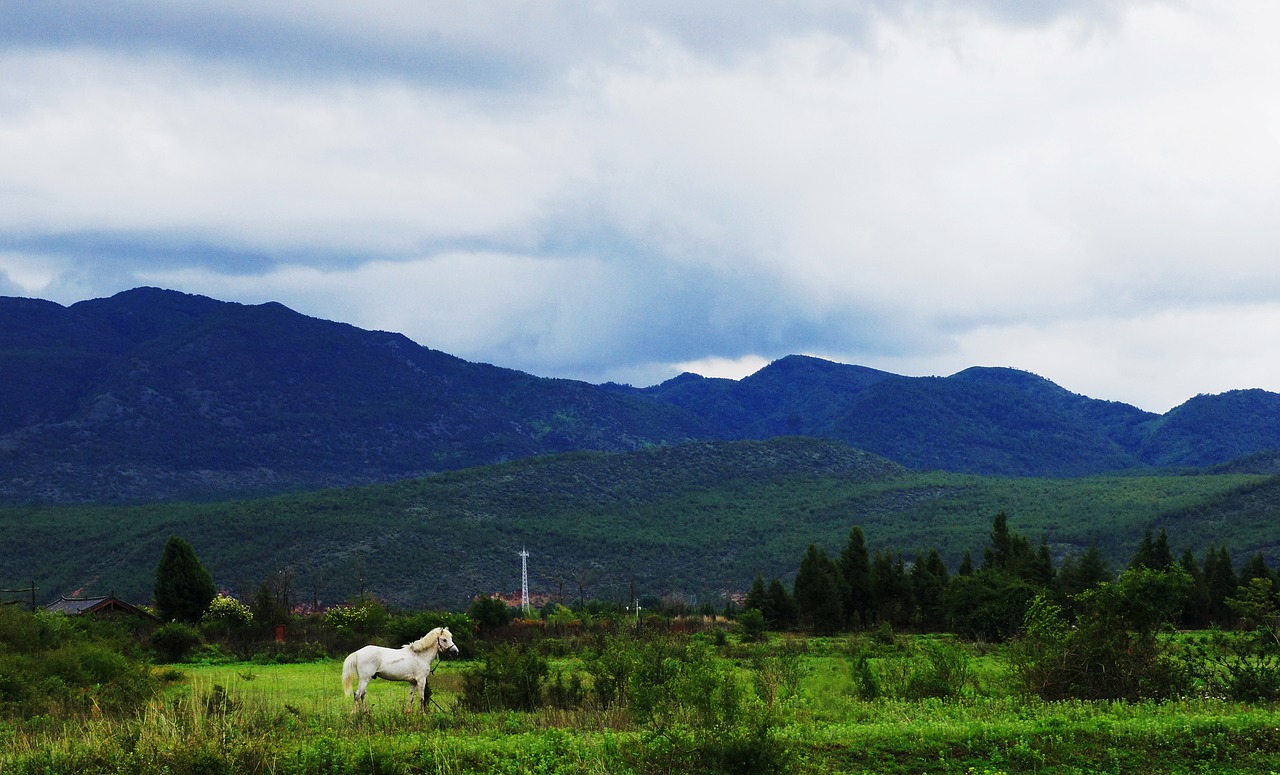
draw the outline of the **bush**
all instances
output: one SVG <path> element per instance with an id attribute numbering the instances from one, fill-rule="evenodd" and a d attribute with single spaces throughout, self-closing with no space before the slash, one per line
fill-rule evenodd
<path id="1" fill-rule="evenodd" d="M 135 712 L 154 696 L 159 686 L 149 667 L 134 658 L 132 645 L 121 628 L 112 623 L 52 614 L 30 614 L 11 607 L 0 607 L 0 715 L 24 716 L 72 714 L 122 714 Z"/>
<path id="2" fill-rule="evenodd" d="M 1074 597 L 1079 612 L 1073 627 L 1060 606 L 1038 595 L 1027 614 L 1024 634 L 1009 651 L 1010 659 L 1023 690 L 1047 700 L 1076 699 L 1163 699 L 1186 692 L 1191 676 L 1184 663 L 1175 659 L 1168 646 L 1158 637 L 1161 626 L 1180 609 L 1191 580 L 1180 568 L 1169 571 L 1153 571 L 1144 567 L 1128 570 L 1114 583 L 1104 582 Z"/>
<path id="3" fill-rule="evenodd" d="M 220 595 L 212 600 L 202 617 L 202 621 L 223 623 L 231 629 L 241 629 L 250 627 L 253 622 L 253 614 L 247 605 L 232 597 L 224 595 Z"/>
<path id="4" fill-rule="evenodd" d="M 633 720 L 650 728 L 642 756 L 645 770 L 674 771 L 765 773 L 786 771 L 790 756 L 786 745 L 775 733 L 779 709 L 752 695 L 732 665 L 716 657 L 713 647 L 696 641 L 661 638 L 649 641 L 613 642 L 611 648 L 631 652 L 611 661 L 630 665 L 626 680 L 628 707 Z M 769 685 L 767 677 L 756 684 Z M 787 673 L 784 665 L 777 672 Z"/>
<path id="5" fill-rule="evenodd" d="M 548 662 L 533 650 L 523 646 L 500 645 L 488 650 L 482 667 L 464 673 L 462 703 L 469 709 L 475 711 L 509 710 L 532 711 L 543 706 L 543 685 L 548 673 Z"/>
<path id="6" fill-rule="evenodd" d="M 387 645 L 397 647 L 417 640 L 434 628 L 441 626 L 449 628 L 461 657 L 470 657 L 476 653 L 474 630 L 475 626 L 468 615 L 444 612 L 424 611 L 392 616 L 387 619 L 383 628 Z"/>
<path id="7" fill-rule="evenodd" d="M 324 625 L 353 641 L 362 640 L 366 641 L 374 639 L 381 634 L 388 618 L 387 610 L 378 600 L 370 599 L 353 604 L 331 608 L 324 613 Z M 418 633 L 413 639 L 421 637 L 422 633 Z"/>
<path id="8" fill-rule="evenodd" d="M 740 637 L 743 642 L 758 642 L 765 639 L 767 626 L 764 614 L 758 609 L 750 608 L 745 610 L 738 616 L 737 621 Z"/>
<path id="9" fill-rule="evenodd" d="M 179 662 L 185 659 L 191 651 L 201 644 L 202 640 L 199 632 L 189 625 L 179 622 L 171 622 L 156 629 L 151 636 L 151 644 L 159 659 L 164 662 Z"/>
<path id="10" fill-rule="evenodd" d="M 1202 678 L 1210 692 L 1238 702 L 1280 701 L 1280 619 L 1273 595 L 1273 582 L 1268 578 L 1255 578 L 1225 602 L 1240 619 L 1242 631 L 1233 633 L 1214 632 L 1202 643 L 1192 647 Z"/>

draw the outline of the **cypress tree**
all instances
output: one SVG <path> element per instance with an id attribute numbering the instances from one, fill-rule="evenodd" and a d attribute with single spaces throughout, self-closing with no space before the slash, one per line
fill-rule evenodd
<path id="1" fill-rule="evenodd" d="M 173 535 L 168 540 L 157 568 L 153 596 L 160 619 L 197 623 L 216 595 L 216 590 L 211 574 L 203 567 L 190 544 L 179 536 Z"/>

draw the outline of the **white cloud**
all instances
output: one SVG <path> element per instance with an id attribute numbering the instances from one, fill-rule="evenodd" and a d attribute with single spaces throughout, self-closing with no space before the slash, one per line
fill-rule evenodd
<path id="1" fill-rule="evenodd" d="M 0 57 L 0 243 L 2 272 L 25 293 L 105 295 L 141 281 L 242 301 L 279 300 L 309 314 L 403 332 L 432 348 L 543 374 L 645 383 L 691 366 L 729 373 L 797 351 L 927 374 L 994 362 L 1034 370 L 1073 389 L 1153 407 L 1226 387 L 1280 387 L 1250 326 L 1268 327 L 1280 290 L 1274 264 L 1280 229 L 1272 215 L 1280 192 L 1280 109 L 1270 97 L 1280 57 L 1270 40 L 1280 9 L 1265 2 L 959 4 L 935 2 L 778 5 L 770 4 L 514 5 L 505 12 L 393 3 L 352 10 L 342 4 L 210 4 L 197 11 L 143 1 L 119 13 L 154 14 L 158 38 L 147 43 L 121 25 L 83 26 L 58 39 L 33 6 L 18 17 L 32 39 Z M 194 40 L 190 13 L 214 31 L 270 29 L 214 42 Z"/>

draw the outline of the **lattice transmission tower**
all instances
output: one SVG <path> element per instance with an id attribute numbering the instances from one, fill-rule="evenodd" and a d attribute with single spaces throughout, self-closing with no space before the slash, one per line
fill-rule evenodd
<path id="1" fill-rule="evenodd" d="M 519 554 L 522 560 L 521 604 L 522 612 L 527 615 L 530 609 L 527 565 L 527 561 L 529 554 L 523 546 L 522 550 Z"/>

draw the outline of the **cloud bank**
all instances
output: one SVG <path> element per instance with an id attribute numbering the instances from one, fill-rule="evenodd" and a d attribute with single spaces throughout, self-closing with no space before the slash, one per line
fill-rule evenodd
<path id="1" fill-rule="evenodd" d="M 1269 39 L 1280 10 L 1267 2 L 833 3 L 506 3 L 480 7 L 441 3 L 148 3 L 1 2 L 0 72 L 0 293 L 74 302 L 147 283 L 249 303 L 277 300 L 307 314 L 403 333 L 432 348 L 549 376 L 650 384 L 685 370 L 736 377 L 792 352 L 913 374 L 945 374 L 978 364 L 1031 369 L 1075 391 L 1162 411 L 1198 393 L 1257 386 L 1280 391 L 1280 361 L 1270 353 L 1280 325 L 1280 275 L 1272 269 L 1280 228 L 1273 218 L 1280 176 L 1280 103 L 1273 97 L 1280 56 Z"/>

